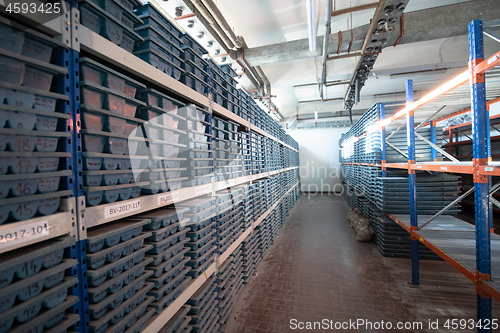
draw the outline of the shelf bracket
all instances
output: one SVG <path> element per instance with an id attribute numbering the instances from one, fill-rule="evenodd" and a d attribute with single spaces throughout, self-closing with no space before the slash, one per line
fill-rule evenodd
<path id="1" fill-rule="evenodd" d="M 71 45 L 70 47 L 77 52 L 80 52 L 80 37 L 79 39 L 80 14 L 79 10 L 73 7 L 71 9 L 70 23 L 71 25 Z"/>

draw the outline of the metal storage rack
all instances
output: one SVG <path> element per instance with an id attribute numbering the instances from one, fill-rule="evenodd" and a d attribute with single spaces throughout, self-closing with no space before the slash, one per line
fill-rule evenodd
<path id="1" fill-rule="evenodd" d="M 418 246 L 420 242 L 444 259 L 476 285 L 477 299 L 477 318 L 484 325 L 492 322 L 491 297 L 500 300 L 500 268 L 499 263 L 500 237 L 492 230 L 492 204 L 491 195 L 498 190 L 499 185 L 491 186 L 491 177 L 500 175 L 499 163 L 492 160 L 490 146 L 490 132 L 489 104 L 497 101 L 500 94 L 498 88 L 499 82 L 495 67 L 500 66 L 500 51 L 487 59 L 483 59 L 483 23 L 480 19 L 469 23 L 469 69 L 421 98 L 417 101 L 413 102 L 413 82 L 409 79 L 406 84 L 406 107 L 387 118 L 384 113 L 384 105 L 380 109 L 380 121 L 368 124 L 358 133 L 343 138 L 341 144 L 342 150 L 352 156 L 356 156 L 355 144 L 374 133 L 381 133 L 380 145 L 382 154 L 380 164 L 349 160 L 346 165 L 378 167 L 385 176 L 387 169 L 402 169 L 408 172 L 410 195 L 409 199 L 410 215 L 386 214 L 409 233 L 412 243 L 412 285 L 419 285 L 419 274 L 418 265 L 419 255 Z M 436 215 L 420 215 L 417 209 L 417 171 L 436 172 L 444 172 L 473 175 L 474 187 L 448 205 Z M 473 135 L 472 142 L 474 149 L 472 162 L 459 161 L 436 145 L 436 122 L 470 111 L 473 113 L 471 127 Z M 408 163 L 387 163 L 385 135 L 386 126 L 391 124 L 405 126 L 408 133 Z M 473 191 L 475 192 L 475 205 L 476 223 L 475 227 L 454 217 L 441 215 Z M 422 137 L 415 131 L 422 126 L 430 126 L 431 139 L 426 141 L 432 148 L 432 162 L 418 162 L 415 153 L 415 136 Z M 443 107 L 446 103 L 446 94 L 452 91 L 457 94 L 451 98 L 458 98 L 460 102 L 452 106 Z M 359 195 L 353 189 L 347 196 L 347 200 L 355 200 Z M 439 161 L 436 153 L 446 156 L 451 162 Z M 491 332 L 491 328 L 480 327 L 479 332 Z M 434 118 L 439 113 L 446 115 L 441 118 Z M 415 121 L 419 121 L 421 125 L 415 127 Z M 470 90 L 470 105 L 467 99 Z"/>
<path id="2" fill-rule="evenodd" d="M 199 275 L 182 283 L 183 290 L 171 304 L 156 315 L 144 305 L 125 316 L 130 317 L 145 312 L 142 318 L 128 329 L 157 332 L 172 319 L 178 319 L 181 310 L 208 279 L 218 281 L 220 267 L 230 262 L 233 255 L 239 251 L 244 240 L 251 235 L 256 233 L 255 229 L 272 217 L 277 232 L 278 221 L 282 222 L 299 194 L 298 157 L 298 145 L 274 123 L 254 125 L 248 117 L 243 118 L 212 101 L 211 96 L 199 93 L 157 69 L 81 24 L 78 3 L 71 2 L 67 12 L 60 17 L 36 28 L 52 36 L 58 35 L 65 49 L 56 56 L 57 62 L 65 71 L 57 83 L 58 92 L 64 93 L 68 103 L 61 103 L 61 118 L 65 123 L 60 126 L 67 140 L 58 153 L 65 170 L 61 186 L 67 198 L 58 213 L 42 218 L 38 217 L 20 224 L 30 224 L 42 220 L 50 225 L 49 234 L 42 237 L 2 248 L 0 252 L 11 251 L 19 247 L 69 234 L 74 238 L 75 244 L 66 249 L 66 257 L 79 263 L 68 270 L 67 274 L 76 277 L 80 282 L 71 281 L 70 293 L 79 299 L 72 298 L 71 314 L 65 322 L 72 321 L 71 331 L 88 332 L 91 326 L 90 313 L 100 306 L 89 307 L 89 297 L 96 297 L 96 292 L 89 296 L 88 273 L 98 274 L 97 265 L 87 271 L 87 263 L 92 255 L 87 250 L 87 232 L 121 223 L 136 215 L 219 191 L 242 186 L 249 188 L 253 182 L 272 177 L 283 181 L 274 185 L 280 191 L 268 203 L 268 208 L 262 214 L 252 215 L 252 205 L 243 205 L 247 210 L 240 215 L 251 218 L 252 222 L 244 224 L 239 219 L 233 220 L 231 233 L 222 239 L 226 245 L 214 256 L 215 260 Z M 210 115 L 209 124 L 212 114 L 237 125 L 241 134 L 234 137 L 234 144 L 241 142 L 246 168 L 242 176 L 157 194 L 142 195 L 137 198 L 89 207 L 85 203 L 84 190 L 82 144 L 81 135 L 89 132 L 82 132 L 80 103 L 80 59 L 82 54 L 120 71 L 152 88 L 171 94 L 204 109 Z M 257 174 L 251 174 L 250 133 L 257 133 L 274 144 L 273 152 L 287 159 L 287 163 L 281 163 L 282 168 L 277 168 L 275 162 Z M 225 302 L 224 307 L 226 319 L 237 295 L 241 291 L 242 283 L 238 283 L 238 292 L 231 292 L 231 303 Z M 109 212 L 119 206 L 125 213 L 110 216 Z M 8 232 L 14 225 L 6 224 L 0 227 L 0 232 Z M 222 318 L 218 318 L 210 323 L 212 328 L 219 327 Z M 137 238 L 140 242 L 151 234 L 146 230 Z M 141 248 L 142 252 L 153 245 L 150 241 Z M 94 312 L 93 330 L 97 328 L 98 321 Z M 235 208 L 241 202 L 240 198 L 232 200 Z M 151 288 L 150 283 L 146 283 L 141 293 Z M 247 195 L 245 203 L 252 199 L 252 195 Z M 151 302 L 150 296 L 146 296 L 147 304 Z M 216 309 L 221 302 L 217 296 Z M 143 294 L 137 294 L 135 298 L 140 298 Z M 140 264 L 147 265 L 147 259 Z"/>
<path id="3" fill-rule="evenodd" d="M 39 275 L 45 275 L 63 269 L 64 279 L 50 289 L 46 289 L 38 296 L 16 306 L 23 306 L 28 303 L 35 308 L 40 301 L 46 302 L 49 297 L 55 298 L 55 292 L 64 293 L 67 288 L 69 297 L 64 294 L 63 302 L 50 310 L 42 310 L 41 314 L 21 326 L 17 323 L 16 329 L 28 330 L 37 329 L 55 315 L 62 312 L 64 316 L 54 329 L 78 332 L 85 332 L 86 323 L 82 316 L 88 310 L 87 303 L 86 267 L 82 258 L 83 248 L 78 236 L 77 210 L 76 199 L 80 192 L 81 176 L 76 155 L 80 140 L 75 126 L 79 121 L 78 89 L 76 88 L 74 76 L 77 70 L 74 64 L 79 55 L 72 49 L 71 28 L 71 12 L 69 3 L 63 3 L 61 9 L 65 13 L 47 23 L 43 15 L 31 15 L 27 18 L 20 14 L 0 18 L 3 27 L 10 26 L 23 32 L 10 32 L 29 37 L 39 49 L 34 53 L 49 55 L 45 60 L 34 58 L 33 54 L 20 55 L 2 48 L 2 56 L 16 59 L 35 69 L 52 75 L 45 88 L 37 87 L 16 87 L 20 92 L 36 95 L 34 108 L 18 103 L 14 106 L 9 102 L 3 105 L 5 96 L 2 96 L 1 111 L 28 115 L 37 117 L 37 132 L 29 128 L 24 130 L 2 129 L 5 134 L 15 134 L 28 136 L 57 137 L 54 152 L 45 152 L 39 148 L 37 152 L 9 151 L 2 151 L 0 159 L 13 158 L 27 161 L 24 166 L 29 167 L 29 159 L 36 158 L 42 159 L 55 166 L 55 170 L 44 173 L 39 163 L 37 171 L 20 171 L 23 175 L 8 174 L 5 169 L 1 181 L 20 180 L 33 181 L 47 177 L 55 177 L 59 180 L 52 184 L 60 201 L 56 211 L 46 216 L 36 216 L 16 222 L 9 221 L 0 227 L 0 233 L 6 241 L 2 243 L 1 250 L 3 261 L 2 266 L 7 272 L 16 268 L 9 267 L 9 260 L 16 260 L 18 265 L 23 259 L 32 265 L 34 275 L 23 280 L 17 280 L 16 284 L 31 282 Z M 47 268 L 38 273 L 40 264 L 38 256 L 65 249 L 63 253 L 55 255 L 64 260 L 52 268 Z M 35 194 L 29 197 L 23 196 L 2 199 L 2 204 L 11 205 L 22 204 L 22 198 L 42 201 L 51 198 L 57 198 L 49 192 L 45 194 L 39 189 L 40 194 Z M 37 140 L 49 147 L 53 144 L 46 140 Z M 3 85 L 7 89 L 16 89 L 15 85 Z M 17 315 L 9 312 L 3 314 L 12 318 Z M 43 231 L 36 236 L 30 229 Z M 7 235 L 20 235 L 9 241 Z M 2 291 L 6 292 L 16 286 L 12 285 Z M 31 286 L 42 288 L 38 286 L 39 281 Z M 47 44 L 51 50 L 46 54 Z"/>

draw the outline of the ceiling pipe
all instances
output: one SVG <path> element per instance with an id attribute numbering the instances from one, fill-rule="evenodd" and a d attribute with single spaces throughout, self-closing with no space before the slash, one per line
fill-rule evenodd
<path id="1" fill-rule="evenodd" d="M 355 52 L 343 54 L 331 56 L 328 56 L 326 60 L 328 61 L 340 59 L 353 57 L 360 56 L 361 54 L 359 51 L 357 52 Z"/>
<path id="2" fill-rule="evenodd" d="M 207 29 L 216 40 L 224 49 L 227 53 L 230 49 L 234 48 L 234 44 L 224 35 L 222 30 L 218 26 L 211 15 L 199 0 L 183 0 L 186 5 L 187 5 L 201 22 Z M 197 11 L 200 15 L 196 15 Z"/>
<path id="3" fill-rule="evenodd" d="M 226 45 L 227 49 L 225 49 L 231 58 L 235 60 L 243 69 L 243 71 L 250 81 L 258 90 L 261 96 L 265 96 L 264 87 L 267 87 L 268 96 L 270 93 L 270 82 L 260 67 L 257 69 L 249 65 L 245 59 L 244 50 L 247 46 L 243 38 L 236 36 L 218 8 L 213 2 L 212 0 L 183 0 L 186 4 L 191 3 L 200 13 L 206 20 L 206 22 L 212 29 L 215 33 L 211 32 L 217 40 L 222 38 L 223 42 L 221 45 Z"/>
<path id="4" fill-rule="evenodd" d="M 323 102 L 332 101 L 341 101 L 344 99 L 341 97 L 337 97 L 339 98 L 334 98 L 324 99 Z M 297 103 L 312 103 L 320 101 L 316 99 L 312 99 L 314 100 L 306 100 L 300 101 Z"/>
<path id="5" fill-rule="evenodd" d="M 323 42 L 322 65 L 322 70 L 320 88 L 320 98 L 323 102 L 323 89 L 326 82 L 326 71 L 328 51 L 328 44 L 329 36 L 331 32 L 331 20 L 332 4 L 332 0 L 326 0 L 325 26 L 325 30 Z"/>
<path id="6" fill-rule="evenodd" d="M 340 111 L 318 112 L 318 119 L 336 119 L 342 117 L 348 117 L 348 113 L 344 110 Z M 315 119 L 315 113 L 302 113 L 298 115 L 296 115 L 297 120 L 308 120 Z M 366 109 L 355 109 L 357 110 L 352 110 L 352 115 L 355 116 L 359 116 L 363 115 L 366 111 Z"/>
<path id="7" fill-rule="evenodd" d="M 306 11 L 307 15 L 308 33 L 309 47 L 309 51 L 312 52 L 316 51 L 316 37 L 317 33 L 316 28 L 316 1 L 314 0 L 306 0 Z"/>
<path id="8" fill-rule="evenodd" d="M 174 20 L 177 21 L 189 18 L 196 16 L 194 12 L 189 14 L 178 16 L 180 17 L 175 17 Z"/>
<path id="9" fill-rule="evenodd" d="M 302 120 L 302 119 L 297 120 L 297 123 L 300 124 L 306 124 L 316 122 L 319 124 L 327 122 L 325 123 L 327 123 L 339 121 L 350 121 L 348 115 L 346 114 L 345 116 L 333 118 L 321 118 L 321 117 L 317 120 L 313 118 L 313 119 Z M 354 117 L 353 116 L 353 121 L 355 121 L 361 118 L 363 116 L 359 115 Z"/>
<path id="10" fill-rule="evenodd" d="M 219 24 L 219 22 L 224 22 L 223 24 L 229 27 L 229 26 L 218 9 L 214 12 L 216 8 L 215 4 L 211 3 L 211 6 L 207 8 L 200 0 L 184 0 L 185 4 L 191 3 L 200 13 L 206 20 L 206 22 L 215 32 L 214 36 L 216 36 L 220 39 L 224 40 L 224 44 L 228 47 L 227 51 L 232 59 L 234 59 L 243 69 L 244 73 L 255 87 L 260 91 L 262 90 L 263 83 L 259 76 L 254 69 L 249 66 L 244 57 L 244 42 L 242 43 L 234 36 L 238 43 L 239 47 L 234 52 L 235 45 L 225 31 L 232 33 L 231 29 L 227 30 L 223 30 Z M 217 20 L 213 17 L 218 17 Z"/>
<path id="11" fill-rule="evenodd" d="M 241 48 L 234 52 L 230 52 L 231 58 L 235 59 L 237 62 L 243 69 L 247 77 L 250 81 L 256 88 L 259 92 L 261 90 L 261 86 L 257 79 L 255 77 L 244 57 L 244 48 Z"/>
<path id="12" fill-rule="evenodd" d="M 348 119 L 346 120 L 333 121 L 315 122 L 298 122 L 297 125 L 297 129 L 318 128 L 339 127 L 347 126 L 351 126 L 351 125 Z M 360 119 L 361 118 L 355 118 L 356 121 Z"/>
<path id="13" fill-rule="evenodd" d="M 212 15 L 220 27 L 231 41 L 237 49 L 243 47 L 242 43 L 239 40 L 227 22 L 218 8 L 212 0 L 201 0 L 205 6 Z"/>
<path id="14" fill-rule="evenodd" d="M 326 87 L 340 85 L 350 84 L 350 81 L 348 80 L 337 80 L 333 81 L 330 81 L 325 83 Z M 297 88 L 311 86 L 315 86 L 318 84 L 316 83 L 305 83 L 307 84 L 302 84 L 294 85 L 293 88 Z"/>
<path id="15" fill-rule="evenodd" d="M 354 12 L 359 11 L 367 10 L 368 9 L 375 8 L 378 6 L 378 2 L 375 2 L 367 4 L 351 7 L 342 9 L 331 12 L 331 15 L 332 17 Z"/>
<path id="16" fill-rule="evenodd" d="M 271 96 L 271 86 L 270 82 L 260 66 L 255 66 L 256 71 L 260 77 L 261 77 L 263 82 L 265 85 L 267 96 Z"/>

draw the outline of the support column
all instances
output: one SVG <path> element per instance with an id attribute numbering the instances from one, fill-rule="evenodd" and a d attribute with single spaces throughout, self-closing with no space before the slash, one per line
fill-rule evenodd
<path id="1" fill-rule="evenodd" d="M 477 303 L 477 320 L 484 326 L 486 321 L 491 322 L 491 300 L 490 296 L 483 292 L 480 287 L 480 281 L 489 281 L 491 273 L 490 232 L 489 224 L 490 219 L 489 190 L 489 177 L 479 174 L 479 167 L 488 163 L 488 154 L 490 143 L 488 138 L 489 120 L 486 103 L 486 93 L 485 88 L 484 73 L 476 73 L 475 66 L 484 60 L 483 31 L 482 20 L 474 20 L 468 25 L 469 39 L 469 67 L 471 71 L 470 85 L 471 89 L 472 128 L 473 140 L 473 153 L 475 200 L 476 246 L 476 281 Z M 492 329 L 478 328 L 477 332 L 490 332 Z"/>
<path id="2" fill-rule="evenodd" d="M 418 228 L 417 202 L 416 179 L 415 171 L 410 168 L 412 164 L 415 164 L 415 151 L 414 112 L 412 110 L 406 114 L 407 126 L 408 163 L 410 207 L 410 224 L 411 230 L 417 230 Z M 419 264 L 418 241 L 412 239 L 411 243 L 412 251 L 412 286 L 419 286 Z M 406 80 L 406 101 L 407 105 L 413 103 L 413 80 Z"/>
<path id="3" fill-rule="evenodd" d="M 437 145 L 436 123 L 436 122 L 437 121 L 431 121 L 430 124 L 430 134 L 431 140 L 430 140 L 432 143 Z M 431 160 L 433 161 L 437 161 L 437 152 L 435 148 L 431 146 Z"/>
<path id="4" fill-rule="evenodd" d="M 386 161 L 386 155 L 385 126 L 382 126 L 380 130 L 381 140 L 381 157 L 382 171 L 382 175 L 383 177 L 387 177 L 387 173 L 385 165 Z M 385 105 L 383 104 L 379 104 L 380 120 L 381 121 L 385 120 Z"/>
<path id="5" fill-rule="evenodd" d="M 448 136 L 449 144 L 448 146 L 449 150 L 449 154 L 453 156 L 454 155 L 453 148 L 453 142 L 454 142 L 453 138 L 453 134 L 450 125 L 450 128 L 448 128 Z"/>

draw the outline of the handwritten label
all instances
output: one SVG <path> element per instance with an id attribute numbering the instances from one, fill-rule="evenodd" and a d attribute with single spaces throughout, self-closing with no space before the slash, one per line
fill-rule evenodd
<path id="1" fill-rule="evenodd" d="M 0 230 L 0 248 L 4 248 L 9 247 L 27 242 L 31 240 L 43 237 L 49 235 L 49 224 L 47 220 L 42 221 L 33 223 L 20 226 L 16 226 L 2 230 Z"/>
<path id="2" fill-rule="evenodd" d="M 114 218 L 114 217 L 130 213 L 131 212 L 137 211 L 141 209 L 141 203 L 140 198 L 136 200 L 130 201 L 113 205 L 111 206 L 105 207 L 104 215 L 105 219 Z"/>
<path id="3" fill-rule="evenodd" d="M 167 205 L 179 200 L 179 192 L 172 192 L 158 196 L 158 205 L 160 206 Z"/>
<path id="4" fill-rule="evenodd" d="M 198 194 L 202 194 L 208 192 L 212 191 L 211 190 L 211 185 L 209 184 L 210 185 L 201 186 L 196 188 L 195 192 L 198 196 Z"/>

